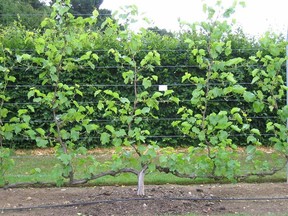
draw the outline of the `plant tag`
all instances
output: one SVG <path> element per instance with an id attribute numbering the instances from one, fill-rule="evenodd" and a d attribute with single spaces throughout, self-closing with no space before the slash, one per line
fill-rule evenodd
<path id="1" fill-rule="evenodd" d="M 167 91 L 168 90 L 168 86 L 166 85 L 159 85 L 159 91 Z"/>

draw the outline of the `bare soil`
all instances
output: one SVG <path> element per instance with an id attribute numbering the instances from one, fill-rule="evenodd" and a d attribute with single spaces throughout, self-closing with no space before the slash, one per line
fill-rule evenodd
<path id="1" fill-rule="evenodd" d="M 240 183 L 236 184 L 191 185 L 188 186 L 174 185 L 150 185 L 146 186 L 146 197 L 136 197 L 136 186 L 110 186 L 58 188 L 28 188 L 0 189 L 0 212 L 4 215 L 29 215 L 33 216 L 44 215 L 95 215 L 99 216 L 126 215 L 142 215 L 146 216 L 159 215 L 222 215 L 240 214 L 251 215 L 288 215 L 288 185 L 285 183 L 265 183 L 257 184 Z"/>

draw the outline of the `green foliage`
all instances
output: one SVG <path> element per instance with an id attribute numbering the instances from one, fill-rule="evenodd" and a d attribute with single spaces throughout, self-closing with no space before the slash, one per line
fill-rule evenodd
<path id="1" fill-rule="evenodd" d="M 85 16 L 85 14 L 92 14 L 93 10 L 97 9 L 98 11 L 100 6 L 103 2 L 103 0 L 71 0 L 72 9 L 72 13 L 76 15 L 79 14 L 81 14 Z"/>
<path id="2" fill-rule="evenodd" d="M 250 60 L 254 62 L 259 62 L 261 69 L 254 69 L 251 73 L 253 79 L 253 83 L 258 86 L 257 95 L 253 104 L 253 111 L 256 112 L 266 111 L 266 113 L 274 113 L 278 117 L 275 119 L 271 119 L 267 120 L 266 125 L 266 131 L 275 134 L 271 137 L 269 139 L 276 150 L 280 152 L 287 158 L 287 127 L 286 123 L 287 119 L 287 105 L 284 105 L 283 102 L 286 97 L 287 91 L 287 87 L 283 79 L 282 67 L 287 60 L 287 55 L 285 58 L 283 55 L 283 51 L 280 47 L 286 46 L 284 41 L 278 41 L 275 35 L 267 33 L 264 37 L 260 39 L 260 43 L 263 50 L 257 52 L 255 56 L 251 56 Z"/>
<path id="3" fill-rule="evenodd" d="M 195 75 L 187 72 L 182 77 L 182 82 L 190 82 L 196 86 L 191 92 L 192 97 L 189 105 L 179 108 L 177 114 L 181 115 L 181 121 L 173 121 L 172 125 L 179 128 L 184 134 L 196 140 L 197 146 L 192 152 L 191 158 L 195 157 L 195 152 L 205 150 L 206 154 L 196 160 L 194 174 L 197 176 L 205 174 L 218 178 L 227 178 L 231 180 L 239 173 L 241 166 L 237 157 L 237 141 L 235 138 L 238 133 L 246 133 L 250 134 L 247 138 L 247 144 L 256 145 L 261 145 L 258 138 L 262 135 L 259 129 L 253 128 L 250 123 L 251 121 L 247 116 L 248 110 L 244 110 L 239 107 L 221 107 L 221 111 L 215 112 L 214 106 L 216 105 L 214 101 L 220 98 L 227 101 L 235 96 L 249 103 L 253 103 L 252 108 L 255 113 L 260 113 L 264 108 L 264 96 L 263 89 L 271 91 L 274 96 L 270 97 L 266 100 L 271 102 L 270 111 L 273 111 L 276 101 L 282 97 L 284 92 L 280 89 L 277 93 L 273 94 L 278 89 L 277 85 L 283 83 L 282 76 L 277 76 L 276 71 L 280 72 L 281 66 L 286 59 L 280 58 L 273 59 L 270 55 L 265 55 L 263 59 L 258 52 L 257 56 L 262 59 L 259 60 L 255 57 L 249 57 L 257 62 L 262 62 L 270 70 L 264 78 L 257 76 L 258 69 L 255 69 L 252 73 L 253 78 L 252 85 L 258 81 L 266 83 L 261 83 L 262 91 L 258 89 L 257 94 L 246 90 L 246 87 L 242 86 L 231 71 L 235 68 L 240 67 L 246 61 L 241 56 L 230 57 L 233 47 L 231 47 L 232 42 L 228 40 L 226 34 L 232 30 L 230 25 L 225 21 L 214 20 L 215 14 L 215 9 L 204 4 L 204 11 L 206 11 L 210 22 L 201 23 L 191 26 L 191 30 L 202 29 L 203 34 L 208 36 L 203 40 L 193 41 L 189 39 L 185 40 L 191 50 L 190 59 L 194 62 L 202 69 L 204 73 Z M 230 8 L 224 12 L 223 16 L 228 18 L 230 13 L 234 11 L 234 8 Z M 280 51 L 273 46 L 273 50 L 276 56 L 280 55 Z M 207 50 L 201 48 L 202 44 L 206 44 Z M 227 61 L 223 60 L 223 56 L 228 57 Z M 271 79 L 267 78 L 270 71 Z M 268 44 L 271 41 L 264 41 Z M 227 148 L 232 149 L 229 152 Z"/>
<path id="4" fill-rule="evenodd" d="M 38 27 L 40 23 L 48 14 L 50 12 L 48 7 L 44 6 L 39 0 L 27 1 L 29 2 L 22 0 L 17 1 L 11 0 L 0 1 L 0 22 L 1 24 L 6 26 L 11 24 L 15 21 L 21 21 L 26 27 L 31 29 L 36 28 Z"/>
<path id="5" fill-rule="evenodd" d="M 11 150 L 8 148 L 3 148 L 1 145 L 0 150 L 0 177 L 1 175 L 0 182 L 0 186 L 4 186 L 7 182 L 6 183 L 5 176 L 6 172 L 14 166 L 14 161 L 11 157 Z"/>
<path id="6" fill-rule="evenodd" d="M 68 178 L 71 184 L 74 178 L 73 166 L 72 162 L 76 155 L 74 149 L 80 148 L 75 143 L 80 140 L 82 135 L 88 134 L 98 129 L 97 125 L 91 122 L 90 116 L 94 113 L 94 108 L 88 105 L 84 106 L 78 103 L 77 99 L 83 97 L 83 93 L 80 89 L 80 85 L 74 82 L 74 85 L 66 84 L 62 77 L 66 73 L 70 73 L 85 65 L 94 66 L 98 59 L 98 57 L 95 53 L 89 52 L 84 53 L 78 58 L 73 57 L 72 50 L 82 49 L 83 45 L 92 50 L 94 50 L 93 43 L 88 42 L 97 38 L 97 33 L 86 31 L 85 25 L 91 25 L 97 21 L 97 12 L 94 12 L 94 17 L 84 19 L 80 18 L 75 19 L 71 14 L 67 13 L 69 6 L 63 6 L 60 1 L 53 5 L 52 19 L 45 19 L 42 23 L 43 33 L 31 36 L 30 40 L 34 42 L 36 52 L 32 55 L 28 54 L 23 54 L 17 57 L 18 64 L 31 65 L 36 64 L 39 68 L 37 71 L 41 85 L 51 85 L 52 89 L 46 92 L 33 86 L 28 93 L 28 98 L 50 110 L 50 114 L 53 119 L 49 126 L 49 130 L 45 130 L 40 127 L 35 129 L 33 136 L 35 138 L 38 147 L 45 147 L 49 144 L 56 147 L 57 151 L 57 157 L 60 161 L 57 171 L 59 174 L 59 184 L 63 183 L 62 177 Z M 54 18 L 60 14 L 60 19 L 57 18 L 55 23 Z M 74 22 L 74 26 L 69 24 Z M 58 171 L 61 166 L 62 171 Z"/>
<path id="7" fill-rule="evenodd" d="M 124 50 L 118 51 L 114 49 L 108 50 L 114 57 L 116 63 L 120 66 L 125 66 L 130 69 L 124 70 L 122 73 L 123 82 L 127 85 L 131 85 L 133 94 L 131 94 L 127 97 L 121 92 L 111 91 L 110 89 L 102 90 L 97 90 L 94 95 L 98 98 L 98 106 L 103 112 L 103 118 L 111 118 L 111 124 L 106 124 L 105 129 L 101 134 L 100 140 L 103 145 L 112 144 L 117 149 L 113 157 L 114 162 L 111 168 L 115 170 L 124 168 L 131 164 L 140 168 L 140 173 L 144 173 L 148 170 L 153 172 L 156 168 L 155 161 L 158 155 L 159 146 L 154 142 L 147 139 L 150 134 L 149 127 L 145 120 L 149 118 L 157 118 L 153 111 L 159 111 L 159 103 L 161 99 L 163 100 L 164 96 L 168 97 L 173 91 L 166 95 L 153 89 L 151 84 L 158 81 L 158 76 L 153 73 L 156 66 L 160 65 L 160 54 L 154 50 L 147 53 L 142 56 L 140 55 L 143 44 L 143 38 L 147 32 L 143 31 L 139 33 L 135 33 L 128 28 L 120 29 L 118 26 L 120 32 L 118 37 Z M 113 121 L 115 118 L 120 120 L 121 124 L 117 126 Z M 141 186 L 143 178 L 138 174 L 139 180 L 138 181 Z M 139 195 L 143 195 L 143 192 L 138 192 Z M 133 14 L 134 8 L 131 9 Z"/>
<path id="8" fill-rule="evenodd" d="M 98 177 L 97 172 L 103 166 L 111 171 L 110 175 L 116 175 L 122 171 L 140 174 L 157 170 L 183 177 L 194 178 L 207 177 L 217 179 L 224 178 L 233 181 L 241 176 L 242 161 L 239 160 L 239 145 L 247 146 L 246 153 L 246 161 L 259 170 L 250 175 L 263 175 L 263 171 L 280 169 L 259 163 L 257 148 L 264 141 L 274 145 L 276 150 L 287 158 L 287 131 L 285 122 L 288 115 L 287 107 L 283 103 L 286 89 L 283 79 L 283 68 L 286 58 L 283 49 L 286 45 L 281 38 L 271 35 L 265 35 L 256 43 L 240 34 L 233 34 L 232 29 L 233 24 L 226 19 L 234 12 L 237 5 L 224 9 L 219 3 L 214 7 L 204 6 L 209 21 L 189 25 L 190 30 L 179 35 L 161 34 L 142 29 L 138 32 L 131 31 L 130 25 L 137 21 L 138 13 L 136 7 L 127 7 L 124 14 L 118 15 L 122 20 L 115 22 L 109 17 L 101 25 L 100 30 L 94 27 L 99 24 L 97 11 L 92 11 L 92 16 L 76 17 L 70 13 L 70 0 L 56 2 L 52 7 L 51 17 L 44 19 L 38 30 L 32 32 L 18 24 L 2 29 L 1 40 L 0 70 L 1 74 L 0 92 L 0 131 L 1 147 L 4 152 L 0 158 L 3 174 L 12 165 L 5 147 L 13 141 L 19 148 L 24 137 L 28 147 L 54 147 L 58 161 L 51 175 L 56 176 L 58 185 L 86 182 Z M 86 155 L 87 147 L 96 147 L 101 145 L 116 147 L 111 161 L 101 165 L 94 157 L 83 157 L 80 162 L 85 165 L 85 178 L 78 182 L 75 178 L 75 158 Z M 165 146 L 190 146 L 188 152 L 176 152 L 170 147 L 161 149 Z M 168 84 L 169 89 L 163 92 L 156 90 L 159 84 Z M 272 133 L 268 142 L 263 133 Z M 33 172 L 38 173 L 42 171 L 35 168 Z M 168 137 L 176 135 L 177 139 Z M 254 118 L 258 116 L 267 118 Z"/>
<path id="9" fill-rule="evenodd" d="M 3 44 L 0 45 L 2 51 L 2 55 L 0 58 L 0 76 L 1 80 L 0 85 L 0 177 L 1 175 L 0 185 L 5 185 L 5 173 L 13 166 L 14 162 L 10 157 L 12 151 L 8 148 L 3 147 L 7 141 L 11 142 L 16 135 L 20 135 L 25 137 L 29 136 L 29 132 L 34 131 L 30 127 L 30 118 L 28 110 L 23 108 L 18 110 L 17 113 L 13 113 L 6 105 L 12 98 L 7 94 L 7 88 L 10 83 L 15 83 L 16 79 L 11 73 L 11 69 L 9 66 L 9 60 L 13 55 L 12 51 L 8 48 L 4 48 Z"/>

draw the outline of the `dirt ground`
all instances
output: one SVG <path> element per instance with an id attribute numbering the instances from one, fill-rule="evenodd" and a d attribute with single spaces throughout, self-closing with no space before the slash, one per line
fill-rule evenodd
<path id="1" fill-rule="evenodd" d="M 265 183 L 257 184 L 240 183 L 236 184 L 191 185 L 188 186 L 170 185 L 149 185 L 145 187 L 146 197 L 136 197 L 136 186 L 105 186 L 74 188 L 34 188 L 0 189 L 0 211 L 1 215 L 29 215 L 33 216 L 44 215 L 95 215 L 99 216 L 134 215 L 186 215 L 190 213 L 198 215 L 229 215 L 234 214 L 257 215 L 288 215 L 288 185 L 284 183 Z"/>

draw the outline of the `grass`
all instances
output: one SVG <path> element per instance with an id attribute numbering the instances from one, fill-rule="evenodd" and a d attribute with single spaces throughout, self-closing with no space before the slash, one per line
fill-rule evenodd
<path id="1" fill-rule="evenodd" d="M 54 167 L 57 163 L 57 159 L 53 156 L 32 156 L 34 155 L 26 156 L 21 156 L 14 156 L 13 159 L 15 162 L 15 166 L 8 172 L 6 176 L 6 180 L 10 183 L 25 182 L 33 181 L 34 182 L 55 182 L 55 176 L 51 175 Z M 196 183 L 195 180 L 191 180 L 177 177 L 171 174 L 163 174 L 158 172 L 154 172 L 149 174 L 145 176 L 145 184 L 187 184 Z M 133 185 L 137 184 L 137 177 L 133 174 L 125 173 L 114 177 L 110 176 L 106 176 L 93 181 L 92 182 L 93 185 Z M 75 176 L 81 178 L 81 173 L 79 170 Z M 198 183 L 203 183 L 208 180 L 198 180 Z M 37 172 L 38 168 L 42 172 Z M 99 170 L 100 172 L 105 170 Z"/>
<path id="2" fill-rule="evenodd" d="M 50 152 L 40 155 L 37 153 L 30 151 L 23 151 L 21 152 L 16 152 L 14 156 L 12 157 L 15 162 L 15 166 L 6 173 L 5 180 L 11 184 L 21 182 L 56 182 L 57 175 L 53 171 L 55 166 L 58 162 L 57 158 Z M 177 184 L 181 185 L 192 184 L 217 183 L 210 179 L 198 179 L 194 180 L 177 177 L 171 174 L 165 174 L 157 172 L 149 173 L 145 178 L 145 184 Z M 107 176 L 92 181 L 88 184 L 95 185 L 137 185 L 137 177 L 133 174 L 122 174 L 115 177 Z M 280 182 L 285 181 L 286 175 L 284 169 L 272 176 L 260 177 L 251 177 L 244 181 L 248 182 Z M 103 162 L 111 157 L 111 149 L 105 149 L 103 150 L 96 150 L 91 152 L 98 160 Z M 83 178 L 84 174 L 83 164 L 82 166 L 77 159 L 75 163 L 76 171 L 76 178 Z M 258 160 L 269 161 L 274 164 L 275 155 L 271 155 L 271 153 L 265 153 L 265 150 Z M 242 169 L 250 170 L 253 168 L 248 166 Z M 103 167 L 98 170 L 98 172 L 106 171 Z M 227 182 L 219 182 L 223 184 Z"/>

